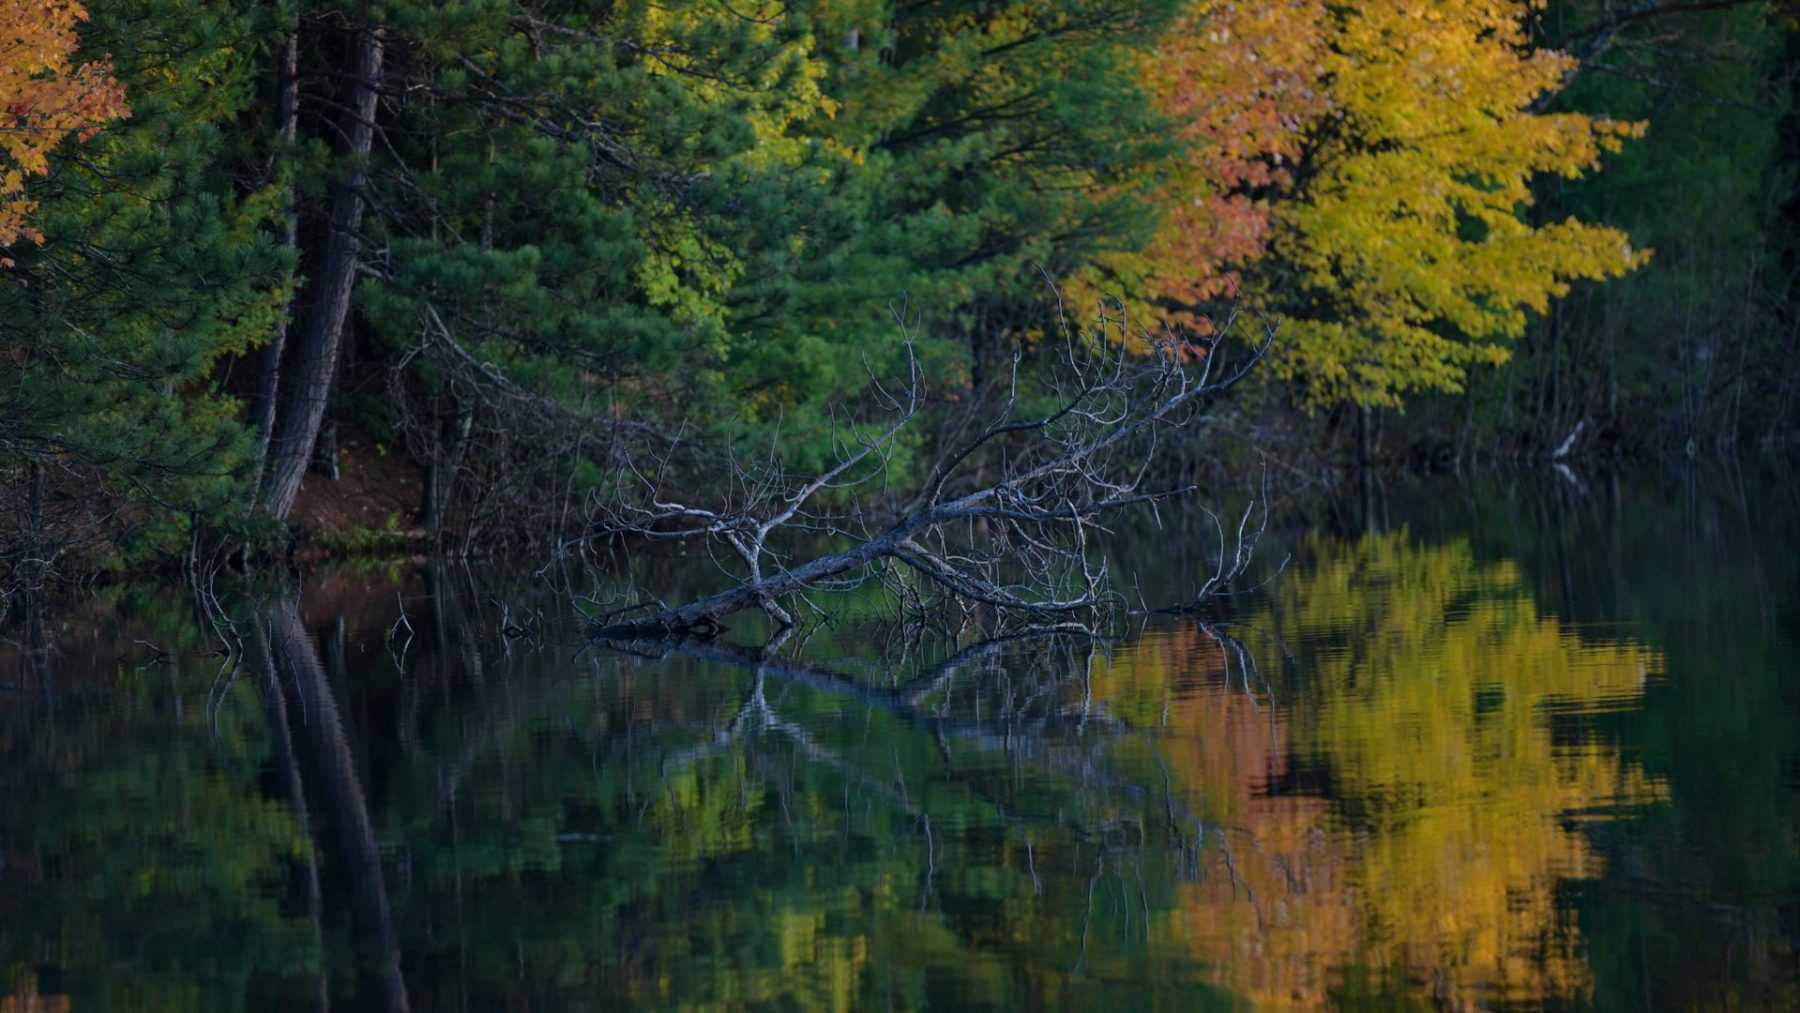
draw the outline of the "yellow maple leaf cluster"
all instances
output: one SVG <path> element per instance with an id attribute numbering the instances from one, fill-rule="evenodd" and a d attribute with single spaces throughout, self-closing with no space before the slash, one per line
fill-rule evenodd
<path id="1" fill-rule="evenodd" d="M 1570 56 L 1529 47 L 1524 27 L 1528 3 L 1473 0 L 1428 3 L 1388 0 L 1335 10 L 1331 15 L 1333 42 L 1318 53 L 1321 76 L 1329 84 L 1333 109 L 1312 133 L 1305 199 L 1283 205 L 1273 243 L 1318 309 L 1300 314 L 1278 368 L 1312 401 L 1397 406 L 1409 390 L 1460 390 L 1468 364 L 1505 361 L 1508 341 L 1523 332 L 1529 311 L 1541 312 L 1576 279 L 1604 279 L 1631 271 L 1649 258 L 1618 229 L 1572 220 L 1534 225 L 1529 219 L 1533 180 L 1546 173 L 1572 178 L 1599 167 L 1600 158 L 1643 127 L 1575 113 L 1540 113 L 1537 100 L 1557 90 L 1573 68 Z"/>

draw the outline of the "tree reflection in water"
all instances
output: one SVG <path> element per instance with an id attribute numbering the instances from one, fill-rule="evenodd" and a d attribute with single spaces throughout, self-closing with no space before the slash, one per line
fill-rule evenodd
<path id="1" fill-rule="evenodd" d="M 971 644 L 939 632 L 847 625 L 763 650 L 718 642 L 609 650 L 566 634 L 509 642 L 497 630 L 504 588 L 479 587 L 467 571 L 433 570 L 402 590 L 416 642 L 403 657 L 383 642 L 396 616 L 392 584 L 314 588 L 306 602 L 240 609 L 250 671 L 197 707 L 216 670 L 191 619 L 141 602 L 110 644 L 19 657 L 33 695 L 0 721 L 9 760 L 0 810 L 8 920 L 0 948 L 16 987 L 94 1007 L 181 1008 L 217 995 L 259 1007 L 469 1009 L 594 1005 L 1211 1005 L 1582 1004 L 1596 996 L 1594 972 L 1568 900 L 1571 886 L 1610 872 L 1596 841 L 1616 816 L 1668 804 L 1668 785 L 1633 762 L 1606 719 L 1638 708 L 1665 665 L 1650 647 L 1543 615 L 1516 564 L 1481 561 L 1456 538 L 1426 546 L 1398 533 L 1309 541 L 1287 577 L 1226 629 L 1162 620 L 1122 643 L 1062 635 Z M 127 657 L 139 636 L 164 646 L 175 660 L 149 669 L 76 660 Z"/>
<path id="2" fill-rule="evenodd" d="M 1604 864 L 1584 834 L 1584 823 L 1659 800 L 1663 786 L 1623 759 L 1617 745 L 1569 735 L 1586 716 L 1633 707 L 1661 661 L 1642 644 L 1587 639 L 1537 610 L 1512 563 L 1479 565 L 1465 542 L 1420 548 L 1402 534 L 1368 535 L 1351 543 L 1316 539 L 1304 552 L 1311 565 L 1272 592 L 1271 601 L 1243 625 L 1297 646 L 1293 677 L 1280 718 L 1257 713 L 1251 698 L 1198 692 L 1194 661 L 1218 654 L 1185 632 L 1143 643 L 1103 680 L 1120 713 L 1142 722 L 1167 714 L 1158 752 L 1242 842 L 1234 850 L 1236 882 L 1184 885 L 1174 919 L 1226 988 L 1262 1003 L 1318 1004 L 1372 982 L 1453 1005 L 1585 1000 L 1591 989 L 1579 940 L 1557 892 L 1565 882 L 1598 876 Z"/>

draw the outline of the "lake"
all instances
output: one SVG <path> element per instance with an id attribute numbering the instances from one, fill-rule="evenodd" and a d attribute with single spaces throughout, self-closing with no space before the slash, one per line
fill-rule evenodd
<path id="1" fill-rule="evenodd" d="M 526 570 L 415 564 L 313 574 L 295 588 L 221 588 L 217 614 L 179 586 L 109 588 L 76 605 L 14 610 L 1 647 L 0 1010 L 377 1009 L 457 1010 L 712 1007 L 1800 1008 L 1800 485 L 1750 469 L 1562 476 L 1541 469 L 1474 480 L 1392 478 L 1333 501 L 1286 503 L 1257 553 L 1268 582 L 1210 618 L 1139 617 L 1118 638 L 1038 637 L 983 643 L 967 628 L 893 623 L 867 597 L 841 596 L 772 654 L 748 620 L 719 643 L 682 650 L 627 650 L 586 643 L 574 611 Z M 1132 524 L 1111 548 L 1136 601 L 1175 602 L 1198 586 L 1216 541 L 1202 514 Z M 719 586 L 720 574 L 699 555 L 632 559 L 636 580 L 665 593 Z"/>

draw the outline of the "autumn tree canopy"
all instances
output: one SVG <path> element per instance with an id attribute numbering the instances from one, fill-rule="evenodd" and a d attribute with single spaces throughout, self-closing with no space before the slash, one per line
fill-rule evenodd
<path id="1" fill-rule="evenodd" d="M 1230 286 L 1241 269 L 1254 278 L 1253 299 L 1291 322 L 1276 366 L 1301 404 L 1399 405 L 1409 391 L 1458 389 L 1470 364 L 1505 361 L 1508 343 L 1574 279 L 1614 277 L 1642 265 L 1649 256 L 1618 229 L 1574 220 L 1534 221 L 1532 184 L 1544 174 L 1573 178 L 1598 168 L 1601 156 L 1642 131 L 1642 125 L 1577 113 L 1539 112 L 1540 100 L 1560 89 L 1575 67 L 1568 54 L 1532 47 L 1526 31 L 1532 4 L 1391 0 L 1334 7 L 1310 0 L 1247 5 L 1200 0 L 1145 66 L 1145 77 L 1194 143 L 1166 191 L 1168 214 L 1147 251 L 1123 262 L 1122 276 L 1186 316 Z"/>
<path id="2" fill-rule="evenodd" d="M 22 238 L 41 243 L 43 237 L 26 220 L 35 205 L 23 196 L 26 179 L 48 171 L 47 155 L 70 135 L 91 136 L 103 123 L 127 115 L 123 85 L 112 77 L 109 61 L 77 62 L 77 24 L 88 17 L 84 8 L 73 0 L 0 0 L 0 249 Z M 0 267 L 11 262 L 0 256 Z"/>
<path id="3" fill-rule="evenodd" d="M 837 452 L 844 418 L 881 400 L 880 382 L 917 356 L 946 424 L 894 451 L 902 485 L 957 427 L 949 417 L 999 389 L 1059 325 L 1115 298 L 1147 329 L 1172 322 L 1204 333 L 1227 304 L 1283 319 L 1259 406 L 1294 433 L 1317 408 L 1431 407 L 1478 368 L 1546 350 L 1526 384 L 1567 376 L 1536 398 L 1478 390 L 1469 412 L 1553 418 L 1557 435 L 1620 404 L 1682 404 L 1686 418 L 1740 419 L 1734 404 L 1791 416 L 1800 364 L 1788 351 L 1795 292 L 1781 266 L 1800 224 L 1781 115 L 1791 106 L 1792 27 L 1765 4 L 1638 15 L 1621 27 L 1603 2 L 1260 0 L 987 0 L 742 3 L 556 0 L 261 4 L 238 0 L 0 0 L 0 250 L 11 263 L 0 291 L 0 444 L 40 464 L 81 458 L 178 532 L 191 523 L 277 523 L 328 487 L 341 448 L 405 484 L 395 523 L 426 538 L 522 545 L 603 489 L 608 457 L 627 440 L 677 434 L 716 446 L 766 441 L 785 467 L 815 469 Z M 1579 357 L 1541 338 L 1563 293 L 1640 268 L 1654 245 L 1667 263 L 1603 318 L 1668 338 L 1585 340 Z M 1593 88 L 1599 38 L 1617 69 L 1648 80 L 1686 59 L 1682 95 L 1732 87 L 1681 119 Z M 1677 228 L 1663 178 L 1675 163 L 1721 211 Z M 1746 306 L 1748 362 L 1705 328 L 1732 301 Z M 1628 143 L 1652 122 L 1721 134 L 1708 144 Z M 1679 53 L 1634 44 L 1642 33 L 1680 17 Z M 1615 350 L 1662 343 L 1629 374 Z M 1739 275 L 1725 297 L 1709 265 L 1730 262 Z M 1703 69 L 1718 40 L 1732 73 Z"/>

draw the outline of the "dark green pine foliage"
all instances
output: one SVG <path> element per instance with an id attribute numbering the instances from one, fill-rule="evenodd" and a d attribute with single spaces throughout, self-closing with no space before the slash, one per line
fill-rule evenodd
<path id="1" fill-rule="evenodd" d="M 475 3 L 448 8 L 406 3 L 391 9 L 391 101 L 371 226 L 378 281 L 362 288 L 359 311 L 389 361 L 405 358 L 411 373 L 397 404 L 410 445 L 431 470 L 427 523 L 444 519 L 433 505 L 467 497 L 470 516 L 598 481 L 593 417 L 722 435 L 779 433 L 790 461 L 814 465 L 830 454 L 829 415 L 905 367 L 899 312 L 929 325 L 914 332 L 915 348 L 939 391 L 965 386 L 978 336 L 1006 336 L 1047 300 L 1039 265 L 1056 277 L 1102 251 L 1132 246 L 1150 223 L 1148 165 L 1167 148 L 1132 66 L 1169 12 L 1115 3 L 912 6 L 824 3 L 724 9 L 712 4 Z M 525 450 L 532 430 L 552 436 Z"/>
<path id="2" fill-rule="evenodd" d="M 780 335 L 805 331 L 792 315 L 798 263 L 814 255 L 810 237 L 829 222 L 853 219 L 859 210 L 839 182 L 853 161 L 800 130 L 826 106 L 809 26 L 801 12 L 783 8 L 755 18 L 710 4 L 470 3 L 448 11 L 421 4 L 397 6 L 392 15 L 391 88 L 409 97 L 386 124 L 370 227 L 378 280 L 360 291 L 360 311 L 388 360 L 409 356 L 410 376 L 397 403 L 412 447 L 432 471 L 426 522 L 443 520 L 434 504 L 486 493 L 497 502 L 566 490 L 571 469 L 594 481 L 593 419 L 672 427 L 684 417 L 712 429 L 814 392 L 835 364 L 825 354 L 782 386 L 755 390 L 735 381 L 732 369 Z"/>
<path id="3" fill-rule="evenodd" d="M 1606 171 L 1576 180 L 1545 180 L 1535 214 L 1542 220 L 1602 220 L 1628 230 L 1634 245 L 1656 250 L 1650 266 L 1620 280 L 1578 286 L 1518 345 L 1514 361 L 1473 383 L 1471 399 L 1444 414 L 1476 441 L 1553 448 L 1585 421 L 1582 449 L 1594 438 L 1629 449 L 1694 453 L 1739 440 L 1753 441 L 1791 429 L 1800 364 L 1793 354 L 1792 278 L 1793 223 L 1783 212 L 1795 199 L 1797 183 L 1786 133 L 1792 125 L 1793 14 L 1757 3 L 1647 17 L 1624 24 L 1604 51 L 1596 51 L 1596 30 L 1617 13 L 1604 3 L 1576 0 L 1550 7 L 1544 21 L 1545 44 L 1592 57 L 1555 106 L 1648 123 L 1647 135 L 1608 160 Z"/>
<path id="4" fill-rule="evenodd" d="M 739 102 L 710 108 L 694 94 L 696 80 L 666 72 L 645 52 L 656 45 L 647 8 L 595 17 L 549 4 L 473 3 L 445 12 L 422 4 L 397 9 L 389 28 L 401 40 L 388 69 L 393 86 L 413 96 L 383 128 L 399 163 L 381 173 L 374 247 L 385 278 L 364 292 L 365 317 L 390 341 L 409 346 L 431 332 L 423 312 L 434 308 L 457 338 L 521 360 L 510 364 L 531 378 L 530 356 L 590 370 L 610 387 L 640 390 L 642 399 L 664 398 L 702 377 L 727 341 L 717 298 L 730 279 L 735 220 L 728 185 L 715 168 L 755 144 Z M 757 55 L 747 39 L 724 38 L 703 28 L 668 44 L 704 55 L 696 74 L 730 76 Z M 560 370 L 561 375 L 540 377 L 554 393 L 577 374 Z"/>
<path id="5" fill-rule="evenodd" d="M 1135 81 L 1135 63 L 1170 16 L 1166 6 L 1108 2 L 894 5 L 877 2 L 725 5 L 482 0 L 281 6 L 129 0 L 95 10 L 87 49 L 113 53 L 135 116 L 60 160 L 53 176 L 33 186 L 49 242 L 0 279 L 0 442 L 14 478 L 55 468 L 156 506 L 133 519 L 256 510 L 243 480 L 257 472 L 236 393 L 253 387 L 251 350 L 279 334 L 284 314 L 308 309 L 310 260 L 278 245 L 290 191 L 300 207 L 300 247 L 320 241 L 318 210 L 340 165 L 324 155 L 341 129 L 345 25 L 380 25 L 385 42 L 349 365 L 332 411 L 426 464 L 425 523 L 475 536 L 484 523 L 529 523 L 605 479 L 611 445 L 654 432 L 779 440 L 791 463 L 814 466 L 830 457 L 832 425 L 906 365 L 900 313 L 936 392 L 958 392 L 1043 319 L 1045 283 L 1141 239 L 1153 216 L 1145 195 L 1167 135 Z M 298 25 L 301 147 L 283 155 L 276 98 L 282 40 Z"/>
<path id="6" fill-rule="evenodd" d="M 117 76 L 127 86 L 132 115 L 90 142 L 58 150 L 50 176 L 32 185 L 45 246 L 14 248 L 16 266 L 0 274 L 0 481 L 24 503 L 22 488 L 48 476 L 47 524 L 60 519 L 78 534 L 111 538 L 113 546 L 87 545 L 98 558 L 151 553 L 181 533 L 166 522 L 195 515 L 217 515 L 237 504 L 247 444 L 234 401 L 222 394 L 213 372 L 222 357 L 264 339 L 275 325 L 286 260 L 263 227 L 279 209 L 272 191 L 234 147 L 238 121 L 259 101 L 256 86 L 269 16 L 261 4 L 214 2 L 201 7 L 164 0 L 118 0 L 92 6 L 83 51 L 112 54 Z M 112 513 L 122 502 L 139 507 Z"/>
<path id="7" fill-rule="evenodd" d="M 1050 303 L 1045 280 L 1065 278 L 1105 252 L 1140 248 L 1155 222 L 1156 209 L 1148 198 L 1176 135 L 1141 87 L 1137 67 L 1181 6 L 1167 2 L 1121 4 L 1117 0 L 953 2 L 887 5 L 877 20 L 862 18 L 841 31 L 858 42 L 852 55 L 839 64 L 832 88 L 843 96 L 844 112 L 825 126 L 832 138 L 866 154 L 880 181 L 870 213 L 870 244 L 909 259 L 926 315 L 967 342 L 978 381 L 990 359 L 1003 355 L 1021 334 L 1041 326 Z"/>

